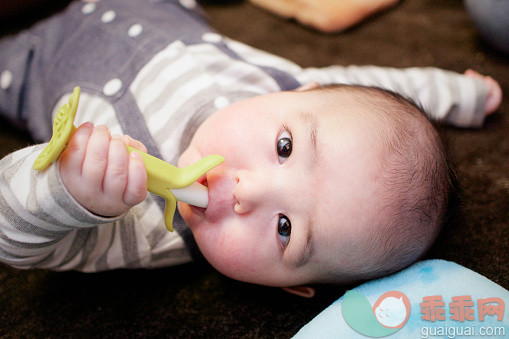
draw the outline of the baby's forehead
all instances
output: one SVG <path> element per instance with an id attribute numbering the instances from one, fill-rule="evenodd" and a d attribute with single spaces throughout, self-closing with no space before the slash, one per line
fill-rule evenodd
<path id="1" fill-rule="evenodd" d="M 392 118 L 396 118 L 402 113 L 401 110 L 403 109 L 412 115 L 420 110 L 416 104 L 408 99 L 398 94 L 388 90 L 377 87 L 371 87 L 351 85 L 343 85 L 339 84 L 337 85 L 325 86 L 309 91 L 310 94 L 314 95 L 317 100 L 324 103 L 337 111 L 341 111 L 342 108 L 348 107 L 352 108 L 355 107 L 359 110 L 360 116 L 365 115 L 366 117 L 384 115 L 388 116 Z"/>
<path id="2" fill-rule="evenodd" d="M 433 128 L 422 109 L 412 102 L 396 94 L 378 88 L 350 87 L 346 86 L 339 89 L 320 89 L 309 92 L 314 95 L 315 107 L 313 113 L 321 123 L 321 125 L 332 129 L 333 134 L 338 125 L 346 125 L 350 128 L 359 130 L 369 137 L 367 141 L 380 146 L 392 144 L 398 140 L 402 135 L 406 135 Z"/>
<path id="3" fill-rule="evenodd" d="M 315 252 L 322 253 L 326 264 L 328 258 L 350 258 L 352 263 L 363 263 L 367 267 L 372 263 L 377 263 L 378 257 L 385 258 L 384 246 L 387 242 L 387 230 L 392 224 L 388 222 L 393 215 L 400 215 L 398 211 L 402 197 L 407 201 L 421 197 L 420 193 L 409 189 L 413 185 L 407 185 L 407 178 L 413 178 L 416 170 L 412 166 L 419 169 L 423 156 L 433 150 L 430 146 L 437 137 L 432 132 L 434 127 L 419 110 L 410 103 L 402 102 L 392 102 L 382 95 L 379 100 L 365 99 L 366 95 L 347 93 L 331 98 L 330 93 L 316 95 L 316 108 L 313 113 L 320 125 L 319 133 L 329 136 L 325 140 L 328 146 L 324 164 L 328 170 L 323 176 L 327 179 L 317 188 L 325 192 L 319 196 L 331 202 L 325 205 L 331 210 L 326 213 L 329 219 L 321 217 L 323 209 L 317 210 L 317 225 L 322 229 L 321 240 Z M 407 242 L 404 232 L 395 232 L 391 237 L 391 245 Z M 340 263 L 353 271 L 357 268 L 345 261 Z M 387 187 L 397 187 L 388 191 Z M 404 196 L 401 192 L 410 192 Z"/>
<path id="4" fill-rule="evenodd" d="M 390 126 L 394 124 L 392 114 L 386 114 L 387 108 L 382 106 L 378 106 L 366 101 L 354 100 L 346 93 L 339 98 L 334 96 L 324 99 L 314 98 L 315 104 L 305 112 L 298 111 L 297 114 L 303 116 L 302 122 L 315 121 L 320 132 L 330 134 L 333 139 L 337 135 L 346 131 L 358 133 L 351 133 L 350 137 L 360 137 L 369 136 L 368 141 L 377 134 L 385 134 Z"/>

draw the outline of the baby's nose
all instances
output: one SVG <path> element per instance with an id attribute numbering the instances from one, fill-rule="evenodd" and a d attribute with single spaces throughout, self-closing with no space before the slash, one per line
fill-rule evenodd
<path id="1" fill-rule="evenodd" d="M 271 178 L 269 176 L 262 173 L 258 173 L 242 170 L 236 173 L 235 177 L 236 185 L 234 191 L 235 202 L 234 209 L 236 213 L 241 214 L 250 212 L 264 204 L 270 204 L 275 198 L 276 189 L 273 187 Z"/>

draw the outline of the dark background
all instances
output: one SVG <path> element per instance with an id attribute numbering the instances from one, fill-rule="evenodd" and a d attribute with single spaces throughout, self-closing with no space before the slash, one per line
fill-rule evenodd
<path id="1" fill-rule="evenodd" d="M 333 64 L 371 64 L 396 67 L 433 66 L 461 72 L 469 68 L 494 77 L 500 84 L 506 95 L 500 110 L 487 120 L 482 130 L 447 128 L 443 131 L 462 187 L 461 208 L 455 220 L 441 236 L 427 257 L 450 260 L 473 270 L 509 289 L 509 234 L 508 230 L 509 192 L 509 120 L 507 113 L 509 106 L 509 59 L 481 41 L 460 0 L 407 0 L 395 8 L 376 16 L 359 26 L 340 34 L 321 34 L 290 21 L 278 18 L 246 2 L 205 6 L 212 25 L 224 35 L 289 59 L 303 66 L 327 66 Z M 155 270 L 122 270 L 91 274 L 39 270 L 21 271 L 0 264 L 0 336 L 72 336 L 131 337 L 135 336 L 288 337 L 293 335 L 316 315 L 344 293 L 344 287 L 318 286 L 316 298 L 305 299 L 289 295 L 281 290 L 237 282 L 220 275 L 205 263 Z M 29 136 L 0 119 L 0 157 L 31 143 Z M 1 22 L 1 33 L 6 34 L 64 5 L 67 1 L 59 0 L 21 17 L 11 16 Z"/>

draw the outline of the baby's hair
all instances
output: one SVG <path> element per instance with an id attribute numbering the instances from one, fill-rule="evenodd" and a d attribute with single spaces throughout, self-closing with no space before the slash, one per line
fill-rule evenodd
<path id="1" fill-rule="evenodd" d="M 428 119 L 422 107 L 397 93 L 376 87 L 338 84 L 320 87 L 317 91 L 333 92 L 342 91 L 348 93 L 347 99 L 343 95 L 337 100 L 348 100 L 363 105 L 366 109 L 361 113 L 370 123 L 374 130 L 373 137 L 378 139 L 380 160 L 379 164 L 379 204 L 383 215 L 377 220 L 378 224 L 371 240 L 376 259 L 366 258 L 360 261 L 365 263 L 360 269 L 358 278 L 367 279 L 392 273 L 407 266 L 424 255 L 433 243 L 444 223 L 451 194 L 454 190 L 454 175 L 444 145 L 434 123 Z"/>

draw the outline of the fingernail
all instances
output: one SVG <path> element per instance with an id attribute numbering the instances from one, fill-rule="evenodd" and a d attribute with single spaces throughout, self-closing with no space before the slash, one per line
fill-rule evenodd
<path id="1" fill-rule="evenodd" d="M 121 136 L 116 134 L 114 135 L 113 136 L 112 134 L 111 139 L 118 140 L 122 140 Z"/>
<path id="2" fill-rule="evenodd" d="M 88 122 L 81 124 L 77 131 L 77 133 L 82 134 L 89 134 L 90 132 L 93 128 L 93 124 L 89 122 Z"/>

